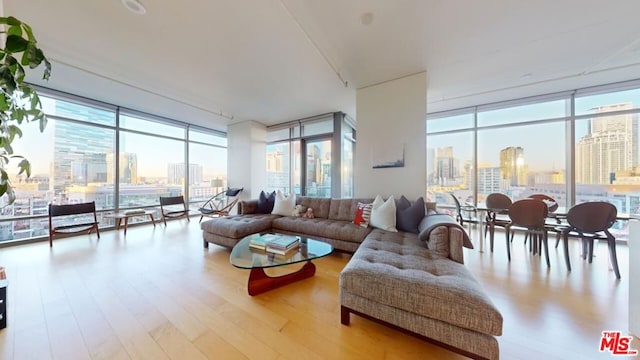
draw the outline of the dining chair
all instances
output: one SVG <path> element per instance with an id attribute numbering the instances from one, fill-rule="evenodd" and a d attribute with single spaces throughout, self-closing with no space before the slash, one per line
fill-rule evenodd
<path id="1" fill-rule="evenodd" d="M 558 209 L 559 205 L 557 201 L 552 197 L 545 194 L 532 194 L 527 198 L 542 200 L 548 207 L 548 213 L 549 211 L 548 219 L 554 223 L 546 223 L 547 231 L 551 231 L 556 233 L 556 243 L 555 247 L 557 248 L 562 236 L 561 231 L 558 231 L 558 226 L 562 224 L 562 218 L 553 213 Z M 529 235 L 528 232 L 525 236 L 525 245 Z"/>
<path id="2" fill-rule="evenodd" d="M 530 246 L 533 250 L 534 255 L 544 250 L 547 266 L 550 267 L 550 263 L 548 249 L 548 243 L 547 230 L 545 223 L 548 213 L 548 206 L 541 200 L 528 198 L 516 201 L 510 207 L 508 211 L 508 215 L 511 221 L 505 226 L 507 249 L 508 259 L 511 260 L 510 251 L 510 232 L 514 230 L 514 227 L 524 229 L 531 237 Z"/>
<path id="3" fill-rule="evenodd" d="M 507 215 L 509 209 L 512 204 L 512 200 L 507 195 L 500 193 L 491 193 L 486 198 L 485 202 L 487 210 L 486 221 L 486 229 L 488 228 L 490 236 L 490 249 L 493 253 L 495 226 L 504 227 L 510 223 L 510 221 Z"/>
<path id="4" fill-rule="evenodd" d="M 617 215 L 617 210 L 614 205 L 606 202 L 586 202 L 574 206 L 568 211 L 567 216 L 568 227 L 563 230 L 563 239 L 565 259 L 568 271 L 571 271 L 568 244 L 568 240 L 569 236 L 575 236 L 582 239 L 582 257 L 592 264 L 594 240 L 607 240 L 611 264 L 617 279 L 621 278 L 617 261 L 616 246 L 616 242 L 615 237 L 608 231 L 615 222 Z"/>
<path id="5" fill-rule="evenodd" d="M 449 193 L 453 199 L 456 207 L 456 220 L 463 228 L 466 222 L 469 226 L 469 234 L 471 231 L 471 224 L 481 224 L 481 220 L 476 217 L 477 212 L 477 208 L 472 205 L 461 205 L 459 200 L 454 193 Z"/>

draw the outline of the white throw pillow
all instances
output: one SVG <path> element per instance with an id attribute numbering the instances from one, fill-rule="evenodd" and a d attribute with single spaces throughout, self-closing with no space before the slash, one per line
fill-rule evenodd
<path id="1" fill-rule="evenodd" d="M 396 225 L 396 207 L 394 197 L 390 196 L 385 202 L 380 195 L 377 195 L 373 203 L 369 224 L 373 227 L 392 232 L 397 232 Z"/>
<path id="2" fill-rule="evenodd" d="M 273 209 L 271 213 L 272 214 L 286 216 L 292 216 L 292 214 L 296 204 L 295 194 L 293 193 L 287 196 L 283 195 L 281 191 L 277 191 L 275 197 L 275 201 Z"/>

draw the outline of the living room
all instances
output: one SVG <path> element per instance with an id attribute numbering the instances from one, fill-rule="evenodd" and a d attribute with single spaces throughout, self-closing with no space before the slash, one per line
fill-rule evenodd
<path id="1" fill-rule="evenodd" d="M 354 156 L 345 158 L 340 142 L 331 143 L 331 167 L 338 168 L 330 179 L 330 196 L 364 198 L 394 195 L 444 202 L 449 191 L 479 206 L 482 182 L 465 179 L 465 166 L 482 169 L 490 144 L 499 150 L 531 142 L 542 145 L 524 146 L 528 161 L 538 151 L 551 160 L 539 173 L 560 172 L 545 190 L 554 192 L 565 206 L 580 202 L 581 189 L 576 186 L 577 171 L 571 145 L 584 135 L 565 128 L 566 123 L 586 124 L 593 115 L 568 106 L 586 96 L 627 92 L 631 102 L 640 77 L 636 48 L 635 4 L 596 5 L 572 4 L 584 10 L 577 20 L 568 4 L 508 5 L 495 2 L 460 9 L 459 4 L 360 2 L 347 5 L 334 1 L 316 5 L 290 0 L 243 4 L 222 1 L 159 5 L 143 1 L 145 15 L 134 14 L 117 1 L 103 4 L 35 3 L 4 0 L 4 12 L 30 23 L 43 49 L 54 65 L 50 82 L 28 78 L 40 88 L 51 117 L 46 141 L 27 141 L 38 129 L 16 142 L 16 153 L 25 154 L 45 174 L 65 150 L 57 153 L 47 146 L 75 146 L 70 153 L 86 150 L 101 138 L 119 155 L 99 160 L 110 183 L 97 186 L 83 177 L 96 157 L 81 157 L 69 171 L 77 182 L 65 195 L 70 200 L 93 192 L 117 199 L 100 211 L 145 207 L 160 191 L 184 193 L 194 205 L 215 190 L 243 186 L 242 200 L 256 199 L 262 190 L 276 189 L 266 170 L 273 133 L 287 127 L 293 166 L 296 125 L 311 125 L 318 115 L 340 113 L 353 121 Z M 313 279 L 253 298 L 246 295 L 246 273 L 229 265 L 229 249 L 214 246 L 203 252 L 199 224 L 182 219 L 154 228 L 147 222 L 130 228 L 126 236 L 118 231 L 104 231 L 99 241 L 93 235 L 56 240 L 51 251 L 43 242 L 2 248 L 0 260 L 10 277 L 8 327 L 0 332 L 3 358 L 221 357 L 408 358 L 426 357 L 458 358 L 456 354 L 356 317 L 348 328 L 339 324 L 338 277 L 350 254 L 335 254 L 317 261 L 318 272 Z M 505 316 L 504 336 L 499 337 L 502 358 L 608 356 L 598 350 L 603 330 L 628 333 L 629 250 L 624 243 L 617 246 L 622 278 L 617 281 L 610 271 L 604 247 L 597 247 L 593 265 L 579 260 L 579 244 L 571 248 L 574 271 L 566 272 L 561 248 L 553 252 L 550 270 L 522 249 L 523 236 L 514 241 L 514 257 L 507 263 L 502 233 L 497 234 L 499 241 L 494 253 L 465 250 L 465 263 Z M 562 114 L 542 111 L 533 118 L 482 123 L 483 115 L 492 111 L 561 101 Z M 429 176 L 437 167 L 437 150 L 452 146 L 452 176 Z M 622 192 L 630 205 L 636 191 L 632 173 L 617 173 L 615 196 Z M 56 191 L 56 177 L 37 177 L 22 184 L 24 191 Z M 285 181 L 289 187 L 310 195 L 312 184 L 292 168 Z M 18 207 L 7 220 L 16 240 L 23 233 Z M 603 111 L 601 115 L 636 115 L 634 107 Z M 530 129 L 552 127 L 553 142 Z M 211 174 L 206 191 L 188 179 L 205 181 L 199 172 Z M 183 176 L 159 186 L 168 169 Z M 475 246 L 483 235 L 479 226 L 469 230 Z M 401 159 L 403 166 L 376 169 L 376 165 Z M 75 129 L 98 129 L 89 137 Z M 104 228 L 113 228 L 113 221 L 104 218 Z M 64 132 L 74 135 L 56 143 Z M 452 119 L 461 114 L 473 122 Z M 352 172 L 342 171 L 352 160 Z M 71 112 L 69 104 L 84 106 Z M 145 166 L 155 162 L 160 171 Z M 632 206 L 618 211 L 632 213 Z"/>

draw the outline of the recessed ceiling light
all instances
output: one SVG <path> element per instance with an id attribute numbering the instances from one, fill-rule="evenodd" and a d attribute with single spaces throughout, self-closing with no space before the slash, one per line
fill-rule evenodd
<path id="1" fill-rule="evenodd" d="M 369 12 L 364 12 L 360 17 L 360 21 L 362 25 L 369 25 L 372 23 L 373 19 L 373 13 Z"/>
<path id="2" fill-rule="evenodd" d="M 140 1 L 136 0 L 121 0 L 123 5 L 130 11 L 134 13 L 139 15 L 143 15 L 146 13 L 146 9 L 142 3 Z"/>

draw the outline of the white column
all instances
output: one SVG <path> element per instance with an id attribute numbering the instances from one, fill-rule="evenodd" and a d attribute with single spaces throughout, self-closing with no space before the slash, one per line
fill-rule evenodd
<path id="1" fill-rule="evenodd" d="M 384 197 L 391 195 L 398 197 L 402 195 L 413 201 L 418 197 L 426 195 L 426 106 L 427 86 L 426 71 L 357 90 L 356 103 L 357 138 L 354 170 L 354 183 L 355 197 L 373 197 L 378 194 Z M 404 148 L 404 167 L 373 168 L 373 166 L 400 158 Z"/>
<path id="2" fill-rule="evenodd" d="M 244 191 L 241 195 L 241 199 L 255 199 L 266 186 L 266 128 L 264 125 L 254 121 L 245 121 L 238 123 L 229 125 L 227 129 L 228 147 L 228 157 L 227 162 L 228 172 L 227 176 L 229 186 L 234 187 L 244 187 Z"/>

